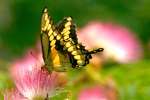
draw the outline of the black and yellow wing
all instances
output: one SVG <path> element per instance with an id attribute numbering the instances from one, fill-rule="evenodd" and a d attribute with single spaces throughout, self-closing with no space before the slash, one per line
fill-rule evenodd
<path id="1" fill-rule="evenodd" d="M 95 50 L 89 51 L 85 49 L 85 45 L 84 47 L 83 45 L 78 43 L 78 40 L 76 32 L 76 26 L 73 22 L 72 18 L 70 17 L 65 17 L 62 21 L 58 23 L 56 28 L 59 34 L 61 34 L 60 44 L 63 46 L 64 51 L 68 51 L 67 52 L 68 55 L 73 68 L 78 67 L 86 66 L 89 62 L 89 61 L 92 57 L 91 54 L 92 54 L 103 51 L 103 48 L 99 48 Z"/>
<path id="2" fill-rule="evenodd" d="M 42 15 L 41 22 L 41 36 L 40 34 L 41 39 L 42 53 L 44 62 L 46 67 L 48 67 L 49 70 L 52 70 L 53 63 L 51 62 L 52 60 L 50 52 L 51 52 L 51 48 L 56 45 L 54 43 L 52 47 L 50 44 L 51 43 L 49 39 L 52 34 L 53 36 L 54 29 L 53 28 L 53 24 L 52 20 L 48 14 L 48 10 L 49 9 L 45 8 Z"/>
<path id="3" fill-rule="evenodd" d="M 77 48 L 78 40 L 76 33 L 76 27 L 74 23 L 73 22 L 72 18 L 70 17 L 65 17 L 64 19 L 57 24 L 56 28 L 59 34 L 61 34 L 60 44 L 63 46 L 63 50 L 66 51 L 67 54 L 70 60 L 70 64 L 71 63 L 73 68 L 78 67 L 80 66 L 78 66 L 79 64 L 78 65 L 79 61 L 81 65 L 81 63 L 85 63 L 83 61 L 84 58 L 80 50 Z M 76 57 L 76 56 L 80 56 L 81 57 Z"/>
<path id="4" fill-rule="evenodd" d="M 53 23 L 52 18 L 48 15 L 48 11 L 47 8 L 45 8 L 42 15 L 41 24 L 41 42 L 42 48 L 43 58 L 45 63 L 45 67 L 49 67 L 48 68 L 51 72 L 51 70 L 64 71 L 66 69 L 64 63 L 66 63 L 66 60 L 64 60 L 64 55 L 66 54 L 63 54 L 56 50 L 56 44 L 58 41 L 56 38 L 58 37 L 58 33 L 56 29 L 55 31 L 55 27 Z M 62 66 L 63 64 L 63 68 Z"/>
<path id="5" fill-rule="evenodd" d="M 64 19 L 57 24 L 56 28 L 58 31 L 62 36 L 64 41 L 67 41 L 68 39 L 72 39 L 72 42 L 73 40 L 76 45 L 78 42 L 78 40 L 76 32 L 76 26 L 73 22 L 72 18 L 70 17 L 65 17 Z"/>

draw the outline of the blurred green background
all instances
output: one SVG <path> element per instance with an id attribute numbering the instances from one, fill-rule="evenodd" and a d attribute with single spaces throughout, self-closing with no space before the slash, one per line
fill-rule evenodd
<path id="1" fill-rule="evenodd" d="M 9 63 L 14 57 L 19 57 L 23 54 L 26 49 L 36 45 L 38 39 L 40 34 L 40 22 L 42 10 L 45 6 L 48 7 L 50 15 L 52 16 L 55 22 L 57 22 L 65 16 L 72 16 L 78 27 L 82 27 L 92 20 L 97 20 L 105 22 L 105 21 L 109 21 L 117 23 L 127 27 L 131 30 L 136 33 L 137 36 L 141 41 L 144 52 L 144 56 L 142 60 L 133 64 L 119 64 L 113 63 L 105 64 L 104 67 L 100 73 L 105 76 L 112 75 L 118 86 L 119 96 L 119 100 L 150 100 L 150 58 L 150 28 L 149 30 L 150 24 L 150 0 L 35 0 L 0 0 L 0 89 L 3 90 L 11 86 L 11 84 L 6 84 L 7 82 L 11 82 L 9 76 L 8 71 Z"/>

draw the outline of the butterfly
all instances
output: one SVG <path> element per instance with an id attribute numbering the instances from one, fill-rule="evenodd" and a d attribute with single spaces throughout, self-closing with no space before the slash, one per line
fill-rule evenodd
<path id="1" fill-rule="evenodd" d="M 56 52 L 58 53 L 54 53 L 59 57 L 56 58 L 63 59 L 59 56 L 65 55 L 65 56 L 67 55 L 71 64 L 72 67 L 75 68 L 86 66 L 88 63 L 89 65 L 89 61 L 92 57 L 92 54 L 103 51 L 104 50 L 103 48 L 99 48 L 94 50 L 88 51 L 90 50 L 85 49 L 85 46 L 78 42 L 78 40 L 76 32 L 76 26 L 73 22 L 72 18 L 70 17 L 66 17 L 56 25 L 54 25 L 54 24 L 51 17 L 48 15 L 48 11 L 47 8 L 45 8 L 42 16 L 41 25 L 41 41 L 42 45 L 43 57 L 45 64 L 51 66 L 51 61 L 54 61 L 54 57 L 51 57 L 55 54 L 52 52 Z M 56 64 L 54 63 L 54 65 L 58 65 Z M 60 61 L 57 62 L 60 63 Z"/>

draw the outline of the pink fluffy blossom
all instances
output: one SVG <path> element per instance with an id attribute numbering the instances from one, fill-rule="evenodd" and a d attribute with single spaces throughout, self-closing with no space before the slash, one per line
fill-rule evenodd
<path id="1" fill-rule="evenodd" d="M 11 72 L 11 74 L 16 86 L 16 88 L 14 91 L 10 91 L 6 92 L 5 96 L 5 100 L 32 100 L 36 98 L 43 98 L 43 100 L 48 97 L 50 97 L 54 95 L 57 89 L 60 89 L 61 86 L 64 81 L 62 78 L 64 78 L 63 74 L 62 73 L 54 72 L 49 73 L 47 69 L 43 68 L 40 68 L 44 66 L 43 60 L 42 59 L 42 55 L 36 52 L 33 52 L 31 49 L 30 51 L 26 53 L 25 57 L 22 58 L 15 61 L 14 62 L 12 65 Z M 21 98 L 22 99 L 17 99 L 17 98 Z"/>
<path id="2" fill-rule="evenodd" d="M 79 40 L 84 43 L 82 44 L 88 45 L 88 48 L 103 47 L 104 49 L 104 50 L 103 54 L 105 58 L 113 59 L 121 63 L 127 63 L 135 61 L 141 58 L 142 54 L 142 48 L 139 42 L 139 41 L 133 32 L 132 32 L 128 29 L 122 26 L 110 23 L 103 23 L 94 21 L 92 22 L 91 22 L 84 27 L 79 30 Z"/>

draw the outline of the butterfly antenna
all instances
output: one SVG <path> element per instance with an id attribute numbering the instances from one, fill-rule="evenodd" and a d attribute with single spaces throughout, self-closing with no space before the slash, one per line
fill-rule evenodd
<path id="1" fill-rule="evenodd" d="M 88 53 L 90 54 L 94 54 L 100 52 L 101 52 L 105 49 L 103 48 L 99 48 L 94 50 L 93 50 Z"/>

